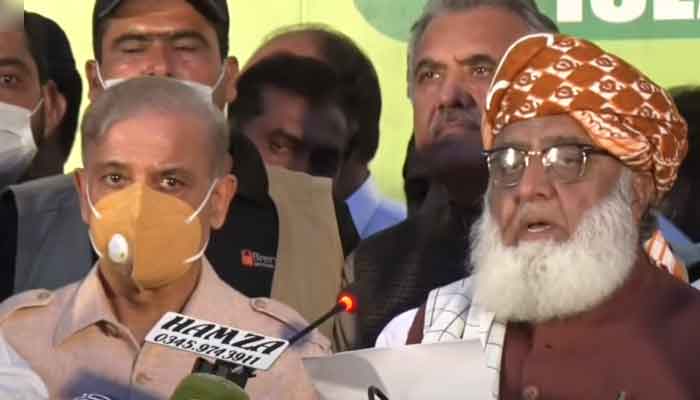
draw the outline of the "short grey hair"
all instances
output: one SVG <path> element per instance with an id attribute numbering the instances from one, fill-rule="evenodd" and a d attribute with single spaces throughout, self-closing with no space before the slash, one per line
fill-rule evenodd
<path id="1" fill-rule="evenodd" d="M 214 173 L 220 176 L 226 174 L 230 138 L 228 123 L 224 114 L 215 106 L 211 100 L 205 99 L 196 90 L 174 79 L 161 77 L 138 77 L 123 82 L 104 91 L 87 109 L 81 125 L 82 137 L 82 154 L 83 160 L 89 159 L 90 145 L 98 141 L 117 123 L 136 117 L 151 113 L 192 116 L 202 122 L 206 127 L 206 133 L 210 136 L 213 154 L 208 154 L 203 159 L 213 162 Z"/>
<path id="2" fill-rule="evenodd" d="M 481 7 L 502 7 L 522 18 L 531 33 L 558 33 L 558 28 L 554 22 L 540 11 L 534 0 L 428 0 L 421 15 L 412 26 L 408 46 L 408 68 L 407 79 L 410 94 L 412 90 L 412 84 L 414 72 L 414 58 L 417 47 L 423 35 L 434 18 L 453 13 L 464 12 Z"/>

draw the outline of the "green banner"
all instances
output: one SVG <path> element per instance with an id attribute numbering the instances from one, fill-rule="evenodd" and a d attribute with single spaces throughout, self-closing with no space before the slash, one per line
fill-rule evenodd
<path id="1" fill-rule="evenodd" d="M 539 0 L 538 3 L 543 11 L 555 21 L 563 32 L 595 40 L 654 39 L 687 38 L 700 38 L 700 0 Z"/>

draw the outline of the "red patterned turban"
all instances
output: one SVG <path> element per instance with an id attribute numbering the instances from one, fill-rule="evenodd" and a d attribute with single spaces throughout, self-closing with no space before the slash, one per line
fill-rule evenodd
<path id="1" fill-rule="evenodd" d="M 497 71 L 487 97 L 482 131 L 484 150 L 492 149 L 495 138 L 506 125 L 538 117 L 566 114 L 578 121 L 596 145 L 606 150 L 634 171 L 651 172 L 654 179 L 658 200 L 671 188 L 677 176 L 678 169 L 687 152 L 687 125 L 668 94 L 630 64 L 587 41 L 564 35 L 537 34 L 527 36 L 514 43 L 506 53 Z M 672 253 L 662 234 L 658 230 L 643 246 L 658 267 L 665 269 L 677 277 L 687 282 L 687 272 L 683 264 Z"/>
<path id="2" fill-rule="evenodd" d="M 680 164 L 687 152 L 687 126 L 670 97 L 666 92 L 630 64 L 587 41 L 564 35 L 536 34 L 524 37 L 510 47 L 497 71 L 488 95 L 482 130 L 484 149 L 491 149 L 496 136 L 509 124 L 538 117 L 566 114 L 578 121 L 596 145 L 606 150 L 635 171 L 650 172 L 654 179 L 658 200 L 672 187 Z"/>

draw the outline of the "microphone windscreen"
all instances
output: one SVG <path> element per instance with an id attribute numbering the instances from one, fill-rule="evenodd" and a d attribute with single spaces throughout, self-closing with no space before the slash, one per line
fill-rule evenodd
<path id="1" fill-rule="evenodd" d="M 218 400 L 251 400 L 245 391 L 234 383 L 222 377 L 215 375 L 200 373 L 193 373 L 182 380 L 169 400 L 190 400 L 195 399 Z"/>

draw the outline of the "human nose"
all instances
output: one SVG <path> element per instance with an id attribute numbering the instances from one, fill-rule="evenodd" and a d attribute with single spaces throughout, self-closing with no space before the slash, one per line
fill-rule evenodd
<path id="1" fill-rule="evenodd" d="M 547 171 L 547 167 L 543 164 L 541 154 L 536 153 L 528 155 L 528 161 L 525 166 L 520 179 L 517 185 L 517 197 L 523 202 L 531 201 L 540 199 L 548 199 L 552 197 L 554 193 L 554 187 Z"/>
<path id="2" fill-rule="evenodd" d="M 171 52 L 169 48 L 164 43 L 156 42 L 151 46 L 149 47 L 147 55 L 147 62 L 144 75 L 150 76 L 167 77 L 174 77 L 174 71 Z"/>
<path id="3" fill-rule="evenodd" d="M 463 74 L 457 73 L 451 73 L 453 74 L 448 74 L 441 87 L 440 94 L 440 104 L 441 108 L 469 108 L 477 104 L 476 102 L 469 84 Z"/>

